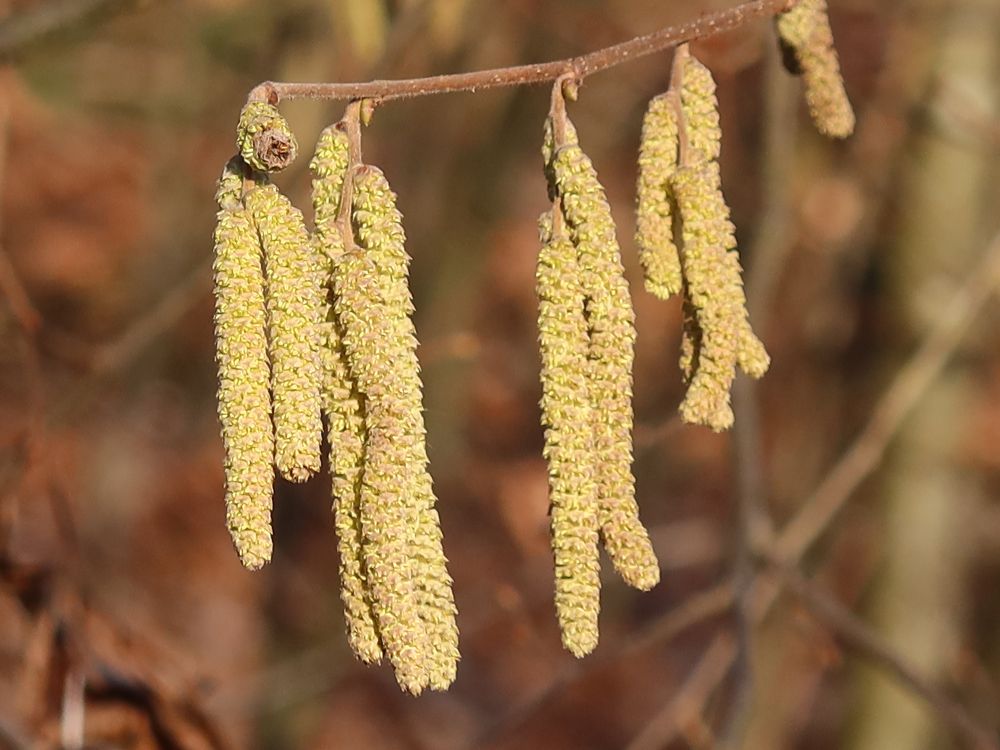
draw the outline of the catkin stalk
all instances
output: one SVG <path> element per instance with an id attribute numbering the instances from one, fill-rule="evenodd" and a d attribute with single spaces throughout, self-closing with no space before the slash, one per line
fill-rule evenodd
<path id="1" fill-rule="evenodd" d="M 579 274 L 576 249 L 567 237 L 552 238 L 549 216 L 545 214 L 542 223 L 542 249 L 539 254 L 536 275 L 536 286 L 539 303 L 538 327 L 542 366 L 542 419 L 545 430 L 544 456 L 548 463 L 551 506 L 552 545 L 555 562 L 555 604 L 564 646 L 577 657 L 591 653 L 598 641 L 598 617 L 600 606 L 599 514 L 595 476 L 594 411 L 590 393 L 589 360 L 590 339 L 584 308 L 584 296 Z"/>
<path id="2" fill-rule="evenodd" d="M 365 431 L 362 398 L 350 373 L 343 341 L 343 331 L 332 304 L 332 297 L 325 300 L 325 321 L 322 327 L 322 408 L 326 418 L 335 525 L 337 531 L 341 599 L 343 603 L 349 643 L 355 654 L 365 663 L 377 663 L 383 655 L 369 591 L 363 556 L 363 532 L 360 520 L 361 477 L 363 466 Z M 345 133 L 335 125 L 323 130 L 310 166 L 313 175 L 312 191 L 318 251 L 331 270 L 344 253 L 344 237 L 337 220 L 349 157 L 349 145 Z M 327 295 L 332 295 L 331 279 L 326 278 Z"/>
<path id="3" fill-rule="evenodd" d="M 241 560 L 246 567 L 256 570 L 270 560 L 272 549 L 271 520 L 273 476 L 273 434 L 266 334 L 266 321 L 261 248 L 253 222 L 241 199 L 245 167 L 238 156 L 226 164 L 217 195 L 220 208 L 214 240 L 215 327 L 216 357 L 219 375 L 218 406 L 224 444 L 227 524 Z"/>
<path id="4" fill-rule="evenodd" d="M 264 183 L 249 192 L 244 201 L 253 218 L 264 252 L 267 292 L 266 300 L 269 323 L 269 341 L 272 370 L 273 415 L 275 431 L 275 463 L 282 476 L 291 481 L 301 482 L 313 475 L 320 467 L 321 433 L 319 344 L 322 307 L 322 286 L 323 264 L 306 230 L 302 215 L 273 184 Z"/>

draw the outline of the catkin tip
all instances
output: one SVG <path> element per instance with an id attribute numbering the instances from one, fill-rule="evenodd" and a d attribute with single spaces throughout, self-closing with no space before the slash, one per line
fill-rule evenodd
<path id="1" fill-rule="evenodd" d="M 254 170 L 271 173 L 283 170 L 293 162 L 297 154 L 297 142 L 288 124 L 275 105 L 260 101 L 250 101 L 242 110 L 237 128 L 237 146 L 244 161 Z"/>

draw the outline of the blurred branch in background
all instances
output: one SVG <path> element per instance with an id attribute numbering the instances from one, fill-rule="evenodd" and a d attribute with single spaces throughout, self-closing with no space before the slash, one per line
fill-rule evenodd
<path id="1" fill-rule="evenodd" d="M 15 56 L 26 47 L 51 35 L 93 22 L 152 0 L 41 0 L 24 10 L 15 12 L 0 19 L 0 60 Z"/>

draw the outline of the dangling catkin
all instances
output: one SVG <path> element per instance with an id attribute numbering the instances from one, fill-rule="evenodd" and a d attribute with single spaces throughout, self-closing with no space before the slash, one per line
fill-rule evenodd
<path id="1" fill-rule="evenodd" d="M 733 226 L 722 191 L 719 158 L 721 151 L 721 130 L 715 84 L 710 71 L 684 45 L 678 48 L 672 80 L 680 105 L 682 144 L 679 150 L 681 166 L 671 174 L 668 192 L 674 198 L 681 235 L 680 251 L 684 296 L 680 367 L 689 388 L 680 409 L 683 420 L 720 431 L 732 426 L 733 418 L 729 395 L 737 364 L 750 375 L 760 378 L 769 366 L 769 357 L 749 325 Z"/>
<path id="2" fill-rule="evenodd" d="M 681 290 L 682 284 L 680 259 L 673 235 L 672 198 L 669 194 L 669 179 L 677 165 L 678 135 L 676 111 L 668 95 L 660 95 L 651 100 L 643 120 L 638 161 L 636 241 L 644 271 L 645 289 L 661 299 L 667 299 Z"/>
<path id="3" fill-rule="evenodd" d="M 716 162 L 721 156 L 721 140 L 722 136 L 715 81 L 709 69 L 689 53 L 687 44 L 679 48 L 674 64 L 681 68 L 678 74 L 681 78 L 680 99 L 688 145 L 693 157 Z"/>
<path id="4" fill-rule="evenodd" d="M 629 585 L 644 590 L 651 588 L 659 581 L 659 567 L 647 533 L 639 519 L 632 472 L 632 369 L 635 339 L 634 316 L 609 204 L 592 163 L 572 138 L 576 134 L 567 128 L 567 143 L 554 152 L 551 166 L 552 192 L 557 197 L 572 240 L 577 250 L 581 281 L 586 299 L 586 311 L 590 336 L 590 382 L 595 424 L 596 460 L 595 467 L 598 491 L 600 525 L 606 548 L 618 572 Z"/>
<path id="5" fill-rule="evenodd" d="M 381 661 L 382 651 L 369 593 L 362 552 L 363 532 L 360 522 L 360 498 L 365 436 L 362 399 L 350 374 L 342 340 L 343 334 L 331 303 L 327 300 L 325 319 L 322 329 L 322 407 L 326 417 L 335 524 L 337 530 L 341 597 L 344 607 L 349 643 L 356 655 L 367 664 Z M 344 251 L 344 237 L 337 220 L 349 157 L 349 145 L 345 132 L 335 125 L 322 131 L 310 168 L 313 174 L 312 191 L 318 249 L 331 267 L 339 262 Z"/>
<path id="6" fill-rule="evenodd" d="M 269 341 L 272 371 L 273 415 L 275 430 L 275 463 L 282 476 L 291 481 L 301 482 L 313 475 L 320 467 L 321 434 L 319 341 L 322 309 L 322 282 L 323 264 L 307 233 L 302 215 L 273 184 L 264 183 L 249 192 L 244 201 L 254 220 L 264 252 L 267 287 L 266 299 L 269 322 Z"/>
<path id="7" fill-rule="evenodd" d="M 680 410 L 684 421 L 705 425 L 717 431 L 728 429 L 734 421 L 729 394 L 737 363 L 754 377 L 760 377 L 770 364 L 765 350 L 749 326 L 733 227 L 721 189 L 717 163 L 698 158 L 691 166 L 682 167 L 674 176 L 672 186 L 677 202 L 682 228 L 682 253 L 685 277 L 685 290 L 697 323 L 697 334 L 682 354 L 682 367 L 691 373 L 689 388 Z"/>
<path id="8" fill-rule="evenodd" d="M 237 146 L 243 159 L 252 169 L 262 172 L 276 172 L 285 168 L 294 161 L 297 153 L 297 142 L 287 122 L 273 104 L 255 101 L 247 104 L 241 113 L 237 128 Z"/>
<path id="9" fill-rule="evenodd" d="M 564 646 L 578 658 L 590 653 L 598 642 L 598 617 L 600 605 L 599 514 L 595 477 L 594 413 L 589 386 L 589 335 L 575 247 L 567 237 L 552 238 L 551 217 L 547 212 L 540 220 L 542 248 L 538 257 L 536 286 L 539 303 L 538 327 L 542 366 L 542 419 L 545 430 L 544 456 L 548 463 L 551 510 L 552 545 L 555 561 L 555 604 Z"/>
<path id="10" fill-rule="evenodd" d="M 830 25 L 826 0 L 800 0 L 792 9 L 776 16 L 776 26 L 780 42 L 793 52 L 797 70 L 803 77 L 806 99 L 814 123 L 821 133 L 832 138 L 845 138 L 851 135 L 855 126 L 855 116 L 846 92 Z"/>
<path id="11" fill-rule="evenodd" d="M 214 241 L 215 325 L 216 353 L 219 375 L 218 407 L 224 441 L 227 523 L 241 561 L 249 569 L 257 569 L 270 560 L 272 549 L 271 522 L 273 475 L 273 434 L 266 334 L 266 320 L 261 248 L 251 217 L 241 201 L 245 166 L 239 157 L 234 157 L 225 167 L 216 197 L 220 207 Z"/>
<path id="12" fill-rule="evenodd" d="M 341 322 L 350 369 L 365 400 L 367 437 L 360 506 L 364 556 L 378 628 L 401 687 L 417 694 L 425 687 L 444 689 L 454 680 L 459 656 L 454 600 L 442 546 L 442 538 L 427 461 L 415 332 L 410 316 L 414 308 L 407 283 L 409 258 L 404 249 L 404 235 L 394 196 L 380 170 L 364 166 L 354 173 L 352 214 L 358 248 L 347 252 L 334 269 L 336 314 Z"/>

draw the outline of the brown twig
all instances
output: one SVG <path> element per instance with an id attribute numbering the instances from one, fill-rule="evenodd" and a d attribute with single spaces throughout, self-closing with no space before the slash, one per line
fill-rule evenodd
<path id="1" fill-rule="evenodd" d="M 754 629 L 754 569 L 753 550 L 764 541 L 773 538 L 774 526 L 768 511 L 761 445 L 759 382 L 751 378 L 741 377 L 734 382 L 733 406 L 736 417 L 733 429 L 733 446 L 737 484 L 738 533 L 733 574 L 736 603 L 735 611 L 738 630 L 735 688 L 720 739 L 721 747 L 739 748 L 754 711 L 753 639 Z M 761 158 L 762 215 L 751 252 L 746 285 L 750 318 L 758 324 L 772 307 L 775 284 L 790 247 L 790 174 L 794 150 L 794 139 L 790 138 L 796 119 L 789 103 L 798 101 L 791 95 L 792 79 L 786 74 L 778 50 L 774 47 L 766 59 L 764 129 Z"/>
<path id="2" fill-rule="evenodd" d="M 670 701 L 647 724 L 629 744 L 626 750 L 657 750 L 666 746 L 683 731 L 685 726 L 700 719 L 705 705 L 718 684 L 724 678 L 736 656 L 736 645 L 730 636 L 724 635 L 715 639 L 701 657 L 685 682 Z"/>
<path id="3" fill-rule="evenodd" d="M 645 56 L 668 49 L 682 43 L 709 37 L 735 29 L 755 19 L 773 16 L 793 6 L 797 0 L 750 0 L 732 8 L 704 15 L 697 19 L 678 25 L 663 28 L 643 36 L 580 56 L 551 62 L 413 79 L 344 83 L 319 83 L 263 82 L 251 92 L 250 99 L 277 102 L 281 100 L 303 98 L 326 99 L 346 99 L 369 98 L 380 100 L 398 99 L 455 92 L 474 92 L 486 89 L 552 82 L 568 73 L 579 81 L 588 76 Z"/>
<path id="4" fill-rule="evenodd" d="M 11 56 L 32 43 L 51 34 L 86 22 L 99 16 L 110 14 L 137 4 L 136 0 L 50 0 L 49 2 L 34 4 L 28 9 L 4 18 L 0 22 L 0 58 Z"/>
<path id="5" fill-rule="evenodd" d="M 933 328 L 915 354 L 896 376 L 877 404 L 869 421 L 850 447 L 830 471 L 794 517 L 783 529 L 776 543 L 776 551 L 783 561 L 796 562 L 828 526 L 858 487 L 877 467 L 886 449 L 908 415 L 953 355 L 973 321 L 1000 286 L 1000 233 L 992 241 L 983 258 L 941 312 Z"/>
<path id="6" fill-rule="evenodd" d="M 940 688 L 913 669 L 904 657 L 896 652 L 869 629 L 867 625 L 846 608 L 772 553 L 762 557 L 770 570 L 777 574 L 781 581 L 812 614 L 833 632 L 835 636 L 853 651 L 869 659 L 899 680 L 908 691 L 924 699 L 950 728 L 969 742 L 970 746 L 979 750 L 995 750 L 999 747 L 997 731 L 983 726 L 962 705 L 955 701 Z"/>

